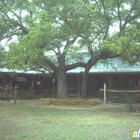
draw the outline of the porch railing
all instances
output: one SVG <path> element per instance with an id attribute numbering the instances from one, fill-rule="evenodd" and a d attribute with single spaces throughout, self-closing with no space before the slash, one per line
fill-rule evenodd
<path id="1" fill-rule="evenodd" d="M 80 94 L 78 88 L 68 88 L 68 96 L 71 97 L 80 97 Z"/>

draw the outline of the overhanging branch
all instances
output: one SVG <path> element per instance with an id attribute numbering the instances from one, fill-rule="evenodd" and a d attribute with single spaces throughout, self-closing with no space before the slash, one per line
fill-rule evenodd
<path id="1" fill-rule="evenodd" d="M 77 68 L 77 67 L 81 67 L 85 68 L 87 64 L 82 62 L 78 62 L 70 65 L 66 65 L 65 67 L 66 71 Z"/>

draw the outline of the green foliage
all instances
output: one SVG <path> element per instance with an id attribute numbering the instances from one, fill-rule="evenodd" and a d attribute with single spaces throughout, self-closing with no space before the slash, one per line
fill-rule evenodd
<path id="1" fill-rule="evenodd" d="M 0 67 L 3 68 L 6 64 L 5 60 L 6 52 L 4 49 L 4 47 L 0 45 Z"/>
<path id="2" fill-rule="evenodd" d="M 135 99 L 133 98 L 135 97 L 131 95 L 131 97 L 129 94 L 125 93 L 126 94 L 122 93 L 119 97 L 113 99 L 113 102 L 116 103 L 134 103 Z"/>
<path id="3" fill-rule="evenodd" d="M 33 0 L 31 3 L 25 3 L 26 7 L 21 7 L 24 12 L 25 10 L 24 23 L 24 30 L 20 28 L 24 35 L 18 36 L 18 42 L 10 43 L 9 47 L 10 49 L 6 59 L 8 63 L 8 68 L 15 69 L 13 68 L 21 69 L 25 69 L 29 68 L 34 69 L 41 69 L 43 68 L 48 69 L 48 63 L 45 62 L 49 61 L 57 66 L 61 64 L 65 65 L 64 63 L 68 64 L 72 64 L 71 60 L 75 60 L 72 62 L 77 62 L 81 61 L 81 57 L 77 54 L 81 49 L 81 45 L 75 42 L 80 39 L 81 35 L 88 34 L 88 33 L 92 34 L 92 29 L 96 27 L 91 24 L 95 13 L 90 9 L 94 7 L 91 5 L 89 6 L 87 5 L 88 1 L 78 1 L 80 0 L 74 1 L 72 0 L 67 3 L 61 1 L 49 2 L 42 1 L 42 5 Z M 20 21 L 24 18 L 20 15 Z M 62 61 L 61 55 L 65 55 Z M 49 55 L 51 53 L 56 56 Z M 9 12 L 12 12 L 12 6 L 11 9 Z M 90 16 L 90 18 L 86 17 Z"/>
<path id="4" fill-rule="evenodd" d="M 19 90 L 17 94 L 19 99 L 34 99 L 35 97 L 34 92 L 31 90 L 25 91 L 27 90 L 20 90 L 20 92 Z"/>
<path id="5" fill-rule="evenodd" d="M 125 48 L 125 53 L 122 53 L 122 58 L 123 60 L 127 60 L 130 64 L 132 64 L 136 62 L 139 62 L 140 61 L 139 57 L 140 49 L 140 45 L 139 41 L 140 35 L 139 28 L 138 30 L 137 24 L 135 25 L 129 26 L 129 27 L 126 32 L 125 35 L 125 37 L 126 35 L 128 39 L 126 40 L 128 40 L 126 44 L 127 48 L 126 50 Z"/>
<path id="6" fill-rule="evenodd" d="M 12 37 L 12 35 L 18 35 L 18 42 L 10 44 L 10 51 L 7 56 L 8 62 L 10 68 L 20 68 L 22 69 L 27 67 L 35 68 L 39 68 L 48 67 L 45 60 L 46 59 L 52 62 L 57 66 L 60 64 L 56 57 L 48 56 L 44 56 L 44 53 L 49 52 L 58 55 L 58 58 L 63 52 L 66 56 L 64 62 L 69 63 L 69 57 L 75 61 L 73 62 L 78 62 L 82 59 L 76 54 L 84 48 L 93 54 L 97 54 L 104 49 L 109 51 L 113 54 L 122 54 L 123 58 L 127 58 L 132 51 L 138 52 L 133 48 L 139 48 L 136 42 L 136 38 L 138 31 L 131 26 L 131 21 L 134 25 L 138 25 L 137 17 L 140 11 L 138 6 L 139 2 L 121 1 L 105 1 L 91 2 L 87 0 L 82 1 L 78 0 L 74 0 L 64 1 L 60 0 L 56 1 L 57 0 L 48 1 L 42 0 L 39 2 L 36 0 L 31 1 L 26 1 L 24 2 L 20 1 L 22 4 L 19 5 L 19 1 L 14 1 L 14 3 L 8 2 L 2 2 L 0 3 L 3 8 L 0 11 L 2 15 L 0 25 L 4 27 L 4 30 L 1 34 L 3 38 L 8 37 Z M 111 28 L 114 28 L 114 25 L 119 28 L 111 34 Z M 9 12 L 12 16 L 5 16 Z M 129 55 L 124 55 L 124 51 Z M 5 25 L 5 19 L 8 22 Z M 19 27 L 19 30 L 16 29 Z M 11 28 L 9 31 L 9 27 Z"/>

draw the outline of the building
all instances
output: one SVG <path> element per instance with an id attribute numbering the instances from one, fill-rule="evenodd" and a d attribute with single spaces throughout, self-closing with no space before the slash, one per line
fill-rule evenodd
<path id="1" fill-rule="evenodd" d="M 105 62 L 100 62 L 91 68 L 91 69 L 88 76 L 88 84 L 87 93 L 88 97 L 98 97 L 102 96 L 102 95 L 98 89 L 103 88 L 104 83 L 106 83 L 108 89 L 116 89 L 129 90 L 140 89 L 140 63 L 135 63 L 137 64 L 131 65 L 127 62 L 123 62 L 119 59 L 114 58 L 116 59 L 111 59 Z M 41 92 L 57 88 L 57 81 L 52 75 L 48 73 L 44 75 L 44 74 L 38 72 L 32 71 L 26 71 L 28 72 L 22 71 L 12 71 L 5 69 L 1 69 L 0 74 L 0 83 L 1 87 L 5 87 L 7 85 L 11 87 L 13 87 L 16 85 L 20 88 L 18 89 L 27 90 L 34 88 L 33 89 L 38 92 Z M 84 68 L 77 68 L 67 72 L 67 76 L 69 91 L 70 91 L 76 94 L 78 93 L 80 96 L 80 90 L 83 72 L 84 72 Z"/>

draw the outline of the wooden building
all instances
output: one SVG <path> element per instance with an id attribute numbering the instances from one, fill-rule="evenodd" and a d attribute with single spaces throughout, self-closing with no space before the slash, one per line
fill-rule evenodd
<path id="1" fill-rule="evenodd" d="M 88 84 L 87 93 L 88 97 L 101 97 L 102 95 L 99 90 L 101 87 L 102 89 L 105 82 L 107 86 L 107 89 L 118 89 L 129 90 L 140 89 L 140 64 L 136 63 L 135 65 L 131 65 L 125 62 L 125 63 L 118 59 L 111 59 L 113 60 L 108 60 L 107 64 L 102 63 L 98 63 L 96 66 L 92 67 L 89 73 L 88 78 Z M 13 88 L 16 84 L 20 89 L 24 90 L 28 90 L 33 89 L 39 92 L 42 91 L 46 92 L 45 91 L 58 88 L 57 87 L 57 80 L 52 77 L 49 73 L 45 75 L 41 73 L 38 73 L 34 71 L 30 71 L 26 72 L 22 71 L 10 71 L 5 69 L 1 69 L 0 74 L 0 85 L 1 87 L 5 87 L 7 85 Z M 84 69 L 82 68 L 78 68 L 67 72 L 67 78 L 69 90 L 70 91 L 76 94 L 80 94 L 80 90 L 82 79 L 82 77 Z"/>

